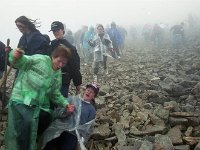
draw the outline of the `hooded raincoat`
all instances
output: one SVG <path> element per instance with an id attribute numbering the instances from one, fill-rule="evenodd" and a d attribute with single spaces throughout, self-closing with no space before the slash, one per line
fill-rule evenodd
<path id="1" fill-rule="evenodd" d="M 5 150 L 35 150 L 36 144 L 37 132 L 39 116 L 41 110 L 43 110 L 50 113 L 50 101 L 58 105 L 67 107 L 68 101 L 61 94 L 59 90 L 61 85 L 61 70 L 54 71 L 52 67 L 52 59 L 48 56 L 42 55 L 38 55 L 28 56 L 24 55 L 16 61 L 15 66 L 19 71 L 10 99 L 8 105 L 8 124 L 5 135 Z M 9 59 L 11 63 L 14 61 L 13 54 L 11 51 Z"/>

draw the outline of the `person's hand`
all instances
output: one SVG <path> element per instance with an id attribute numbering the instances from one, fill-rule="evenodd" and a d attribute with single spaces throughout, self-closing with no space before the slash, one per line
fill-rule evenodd
<path id="1" fill-rule="evenodd" d="M 6 46 L 5 48 L 5 52 L 10 52 L 11 48 L 10 46 Z"/>
<path id="2" fill-rule="evenodd" d="M 74 111 L 75 107 L 73 104 L 68 104 L 66 108 L 68 113 L 72 113 Z"/>
<path id="3" fill-rule="evenodd" d="M 13 55 L 15 59 L 17 59 L 21 58 L 24 53 L 24 51 L 20 49 L 17 48 L 14 52 Z"/>

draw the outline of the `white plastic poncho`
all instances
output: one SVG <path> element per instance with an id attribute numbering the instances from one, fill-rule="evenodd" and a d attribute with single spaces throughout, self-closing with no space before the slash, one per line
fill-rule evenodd
<path id="1" fill-rule="evenodd" d="M 58 118 L 52 122 L 50 126 L 46 129 L 42 137 L 41 136 L 40 146 L 42 150 L 48 142 L 60 136 L 62 132 L 67 131 L 71 133 L 76 135 L 80 146 L 81 150 L 86 150 L 86 147 L 84 146 L 84 142 L 87 142 L 92 131 L 93 126 L 95 119 L 92 120 L 82 125 L 78 124 L 80 123 L 81 109 L 81 101 L 82 101 L 78 96 L 74 96 L 70 98 L 69 99 L 69 103 L 75 105 L 75 109 L 73 113 L 69 114 L 66 117 L 66 109 L 64 108 L 59 108 L 55 111 L 55 115 L 56 117 L 58 116 L 61 118 Z"/>

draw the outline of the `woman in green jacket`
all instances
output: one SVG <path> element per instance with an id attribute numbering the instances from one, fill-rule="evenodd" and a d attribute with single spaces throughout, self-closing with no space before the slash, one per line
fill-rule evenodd
<path id="1" fill-rule="evenodd" d="M 35 150 L 36 146 L 36 142 L 37 134 L 39 126 L 38 127 L 39 122 L 45 122 L 45 119 L 40 117 L 42 111 L 47 113 L 51 113 L 50 106 L 51 102 L 60 106 L 65 106 L 68 112 L 74 112 L 74 106 L 69 104 L 67 100 L 62 96 L 60 92 L 61 82 L 61 68 L 66 65 L 70 58 L 70 50 L 63 45 L 59 45 L 54 51 L 51 56 L 51 57 L 43 55 L 38 54 L 30 56 L 23 55 L 22 50 L 18 49 L 11 51 L 9 55 L 9 59 L 10 63 L 14 63 L 15 68 L 19 69 L 19 73 L 16 80 L 8 105 L 8 124 L 5 135 L 5 150 Z"/>

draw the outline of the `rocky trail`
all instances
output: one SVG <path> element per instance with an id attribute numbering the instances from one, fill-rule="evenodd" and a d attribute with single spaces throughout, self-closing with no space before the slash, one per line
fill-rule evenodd
<path id="1" fill-rule="evenodd" d="M 96 103 L 97 113 L 95 127 L 91 140 L 90 149 L 99 150 L 154 150 L 200 150 L 200 73 L 200 54 L 198 49 L 188 47 L 184 49 L 162 49 L 133 46 L 127 48 L 127 50 L 120 60 L 108 59 L 108 66 L 109 74 L 107 75 L 100 74 L 98 78 L 98 82 L 101 86 L 99 95 L 96 99 Z M 81 65 L 81 71 L 83 75 L 84 84 L 91 83 L 92 81 L 91 66 L 85 66 Z M 0 145 L 3 145 L 3 135 L 7 119 L 5 110 L 0 112 Z"/>

